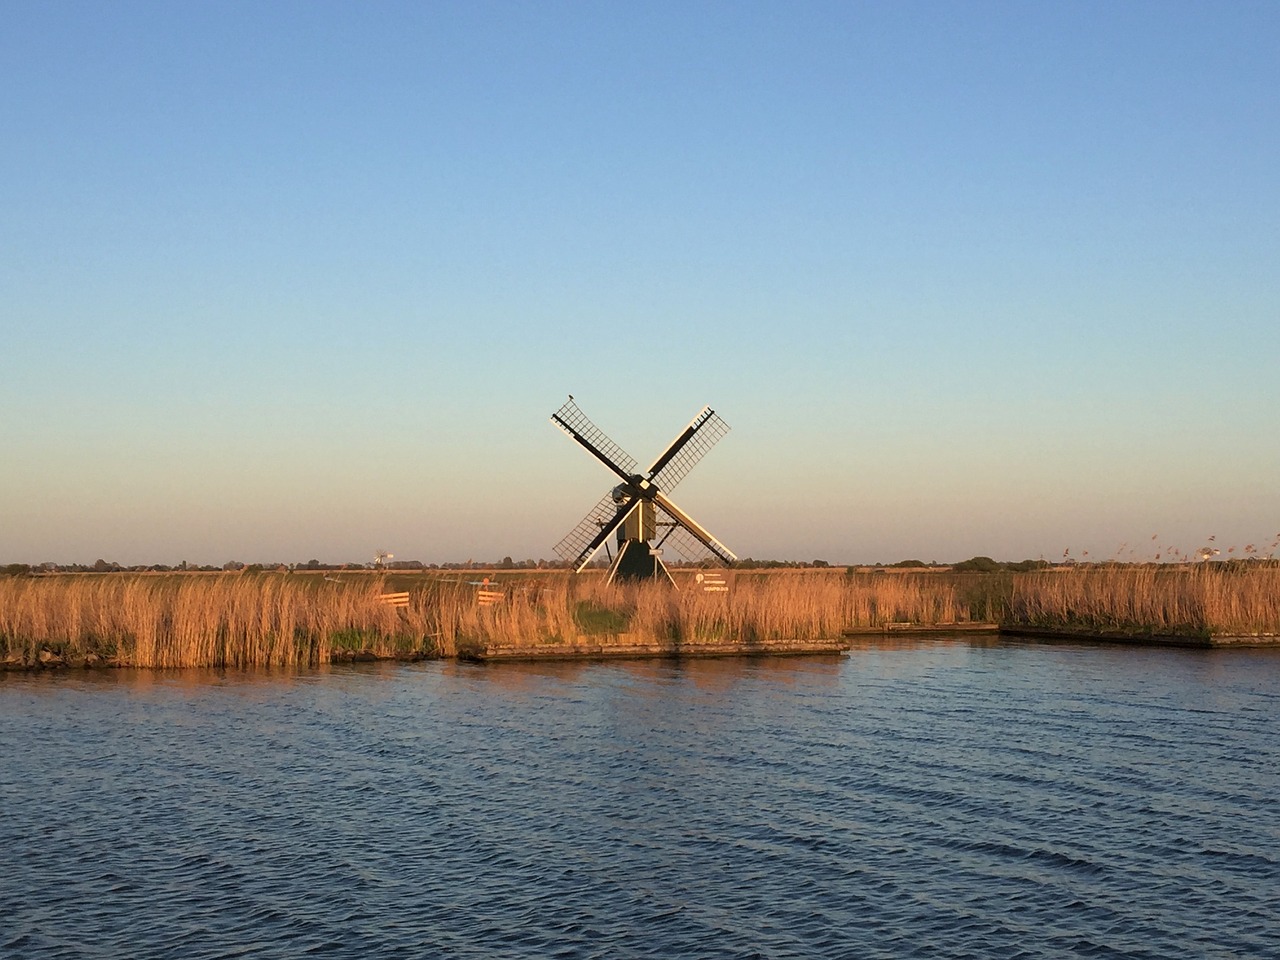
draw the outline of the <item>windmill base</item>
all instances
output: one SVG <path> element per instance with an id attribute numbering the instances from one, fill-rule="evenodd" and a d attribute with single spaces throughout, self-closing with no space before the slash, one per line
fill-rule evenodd
<path id="1" fill-rule="evenodd" d="M 658 556 L 653 553 L 648 543 L 640 540 L 628 539 L 620 546 L 618 554 L 609 568 L 606 578 L 606 583 L 647 580 L 655 579 L 664 580 L 674 586 L 674 581 L 669 572 Z"/>

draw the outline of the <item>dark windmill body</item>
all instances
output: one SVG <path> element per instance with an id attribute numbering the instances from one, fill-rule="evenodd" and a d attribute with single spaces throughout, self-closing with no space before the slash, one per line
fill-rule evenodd
<path id="1" fill-rule="evenodd" d="M 612 536 L 616 536 L 617 552 L 608 571 L 607 581 L 661 578 L 672 580 L 661 558 L 665 546 L 691 561 L 711 556 L 727 565 L 737 560 L 733 553 L 669 499 L 667 494 L 730 428 L 713 410 L 706 406 L 642 475 L 637 470 L 638 464 L 584 415 L 571 397 L 550 419 L 621 480 L 558 545 L 555 551 L 580 572 Z"/>

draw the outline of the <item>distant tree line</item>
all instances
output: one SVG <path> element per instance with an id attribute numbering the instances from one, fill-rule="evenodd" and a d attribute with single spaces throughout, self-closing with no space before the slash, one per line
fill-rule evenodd
<path id="1" fill-rule="evenodd" d="M 984 573 L 1004 571 L 1011 572 L 1028 572 L 1033 570 L 1050 568 L 1051 564 L 1047 561 L 1042 559 L 1011 562 L 1000 562 L 985 556 L 976 556 L 970 559 L 951 565 L 952 572 L 980 572 Z"/>
<path id="2" fill-rule="evenodd" d="M 93 564 L 44 562 L 39 564 L 11 563 L 0 567 L 0 575 L 19 576 L 47 573 L 90 573 L 94 574 L 160 572 L 288 572 L 353 571 L 379 568 L 375 562 L 324 563 L 314 558 L 304 562 L 247 563 L 231 560 L 219 566 L 199 565 L 184 561 L 174 565 L 160 564 L 125 565 L 99 558 Z M 969 573 L 1026 572 L 1054 567 L 1099 567 L 1145 565 L 1111 560 L 1095 563 L 1083 563 L 1069 558 L 1054 564 L 1043 559 L 1015 561 L 998 561 L 986 556 L 976 556 L 953 564 L 908 559 L 889 564 L 845 565 L 818 559 L 806 561 L 744 558 L 734 565 L 738 570 L 815 569 L 843 568 L 851 575 L 859 570 L 868 571 L 914 569 Z M 386 561 L 380 568 L 394 571 L 527 570 L 547 570 L 568 569 L 570 564 L 562 560 L 533 559 L 515 560 L 509 555 L 500 560 L 429 563 L 413 560 Z M 1205 561 L 1223 569 L 1280 565 L 1280 560 L 1253 558 Z M 687 569 L 719 566 L 715 560 L 694 562 L 669 561 L 668 566 Z M 603 556 L 590 563 L 592 569 L 608 566 L 609 559 Z"/>

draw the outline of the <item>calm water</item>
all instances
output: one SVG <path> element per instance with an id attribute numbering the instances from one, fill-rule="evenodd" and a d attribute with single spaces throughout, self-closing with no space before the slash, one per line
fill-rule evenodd
<path id="1" fill-rule="evenodd" d="M 0 677 L 0 957 L 298 957 L 1250 957 L 1280 957 L 1280 651 L 1185 651 L 953 641 L 866 646 L 845 658 L 533 665 L 378 665 L 293 674 L 105 673 Z"/>

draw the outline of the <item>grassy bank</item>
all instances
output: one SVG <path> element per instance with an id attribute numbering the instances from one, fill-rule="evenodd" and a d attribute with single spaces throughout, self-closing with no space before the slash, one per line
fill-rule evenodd
<path id="1" fill-rule="evenodd" d="M 410 658 L 571 646 L 649 643 L 729 644 L 830 639 L 850 630 L 894 625 L 999 622 L 1005 626 L 1132 635 L 1252 635 L 1280 633 L 1280 567 L 1235 569 L 1221 563 L 1192 567 L 1112 567 L 1015 574 L 847 574 L 843 571 L 738 572 L 724 593 L 702 591 L 688 570 L 676 574 L 683 589 L 674 592 L 660 585 L 605 586 L 600 577 L 558 573 L 495 578 L 502 601 L 492 606 L 479 605 L 476 585 L 442 577 L 357 577 L 338 582 L 318 576 L 225 574 L 194 577 L 108 574 L 0 578 L 0 660 L 11 667 L 102 662 L 152 668 L 314 665 L 357 656 Z M 379 601 L 383 592 L 408 589 L 410 605 L 395 609 Z"/>
<path id="2" fill-rule="evenodd" d="M 704 593 L 687 573 L 680 576 L 685 588 L 674 592 L 659 585 L 605 586 L 599 578 L 562 574 L 516 577 L 497 582 L 504 601 L 491 607 L 479 606 L 475 585 L 432 578 L 414 580 L 408 608 L 391 608 L 378 601 L 382 592 L 407 585 L 370 577 L 337 583 L 317 577 L 272 574 L 187 577 L 104 575 L 0 578 L 0 659 L 10 664 L 107 662 L 144 667 L 314 665 L 360 653 L 381 657 L 448 656 L 493 646 L 533 648 L 624 635 L 639 641 L 758 641 L 830 638 L 847 629 L 908 621 L 933 623 L 991 618 L 993 594 L 987 586 L 943 576 L 847 576 L 838 571 L 809 576 L 740 574 L 729 593 Z"/>

